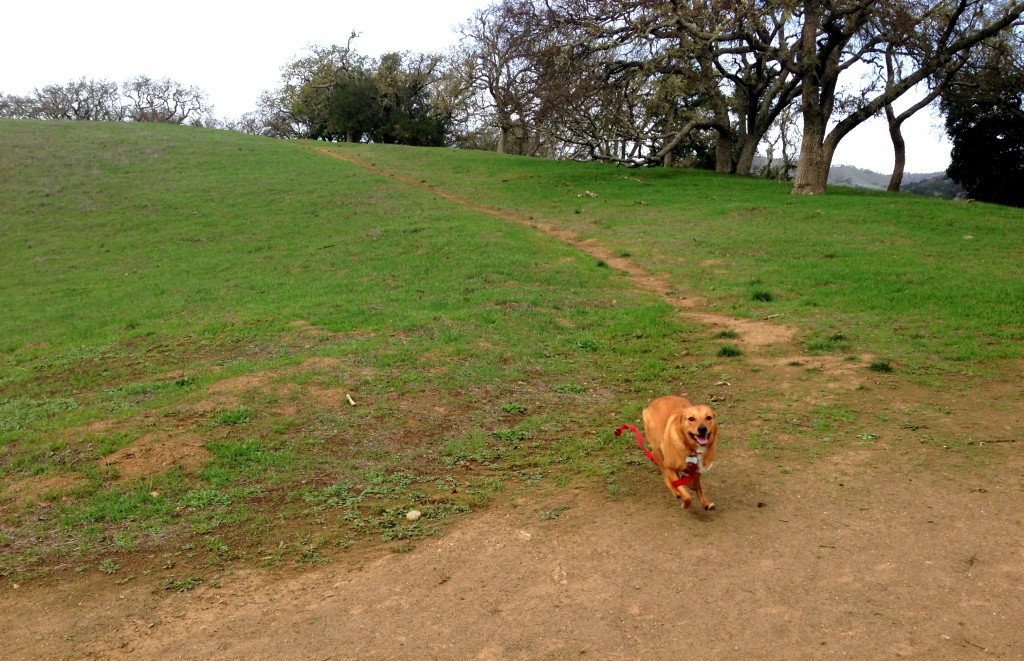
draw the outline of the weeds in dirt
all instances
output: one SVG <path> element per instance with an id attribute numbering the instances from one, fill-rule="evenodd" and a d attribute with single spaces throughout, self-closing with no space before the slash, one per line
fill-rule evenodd
<path id="1" fill-rule="evenodd" d="M 831 333 L 824 337 L 820 337 L 812 339 L 807 342 L 807 351 L 812 354 L 831 353 L 838 353 L 851 350 L 853 345 L 845 333 L 838 332 L 836 333 Z"/>
<path id="2" fill-rule="evenodd" d="M 331 559 L 320 554 L 320 543 L 307 543 L 302 545 L 300 554 L 294 563 L 294 568 L 301 568 L 316 564 L 329 564 Z"/>
<path id="3" fill-rule="evenodd" d="M 531 438 L 531 434 L 525 430 L 519 429 L 501 429 L 493 430 L 492 435 L 502 443 L 507 444 L 522 441 Z"/>
<path id="4" fill-rule="evenodd" d="M 166 578 L 163 582 L 163 586 L 165 590 L 170 590 L 182 593 L 190 591 L 203 583 L 203 580 L 199 577 L 193 575 L 181 578 Z"/>
<path id="5" fill-rule="evenodd" d="M 560 505 L 562 506 L 557 506 L 541 511 L 538 515 L 538 521 L 551 521 L 559 519 L 562 513 L 571 508 L 570 506 Z"/>
<path id="6" fill-rule="evenodd" d="M 219 411 L 213 414 L 212 419 L 214 423 L 222 425 L 239 425 L 246 424 L 252 421 L 254 412 L 251 408 L 245 407 L 240 407 L 236 409 Z"/>
<path id="7" fill-rule="evenodd" d="M 811 426 L 814 431 L 820 434 L 829 434 L 838 431 L 841 426 L 852 424 L 856 419 L 856 414 L 851 410 L 841 404 L 836 403 L 834 404 L 824 404 L 813 407 L 811 411 L 812 419 Z"/>

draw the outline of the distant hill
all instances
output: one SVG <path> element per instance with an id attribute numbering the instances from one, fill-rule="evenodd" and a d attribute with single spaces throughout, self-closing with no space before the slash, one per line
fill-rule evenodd
<path id="1" fill-rule="evenodd" d="M 901 192 L 933 197 L 952 199 L 963 193 L 963 189 L 957 184 L 948 178 L 944 171 L 935 173 L 905 173 L 901 188 Z M 847 165 L 831 166 L 828 180 L 829 184 L 876 190 L 886 190 L 888 186 L 890 175 Z"/>
<path id="2" fill-rule="evenodd" d="M 948 178 L 944 171 L 932 173 L 905 173 L 901 187 L 901 192 L 931 197 L 953 199 L 963 194 L 964 189 Z M 848 165 L 835 165 L 830 168 L 828 184 L 883 191 L 888 189 L 890 175 Z M 754 158 L 754 168 L 755 172 L 766 166 L 768 161 L 760 155 Z"/>
<path id="3" fill-rule="evenodd" d="M 884 190 L 888 187 L 889 176 L 876 172 L 848 165 L 835 165 L 830 168 L 828 184 L 847 186 L 877 190 Z"/>
<path id="4" fill-rule="evenodd" d="M 918 181 L 909 182 L 905 179 L 900 191 L 919 195 L 933 197 L 938 197 L 948 199 L 954 199 L 965 194 L 963 187 L 951 180 L 945 173 L 941 173 Z"/>

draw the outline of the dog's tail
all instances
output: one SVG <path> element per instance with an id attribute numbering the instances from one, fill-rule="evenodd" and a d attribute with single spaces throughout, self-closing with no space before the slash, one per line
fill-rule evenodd
<path id="1" fill-rule="evenodd" d="M 638 443 L 644 453 L 653 463 L 658 464 L 657 460 L 649 449 L 647 448 L 642 436 L 636 426 L 628 424 L 624 424 L 615 430 L 615 435 L 620 436 L 623 431 L 627 429 L 631 430 L 635 435 Z"/>

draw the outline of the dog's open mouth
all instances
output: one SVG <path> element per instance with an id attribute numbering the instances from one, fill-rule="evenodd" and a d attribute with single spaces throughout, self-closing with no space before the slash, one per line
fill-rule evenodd
<path id="1" fill-rule="evenodd" d="M 710 441 L 710 436 L 699 436 L 691 432 L 690 434 L 691 438 L 697 442 L 701 446 L 706 446 Z"/>

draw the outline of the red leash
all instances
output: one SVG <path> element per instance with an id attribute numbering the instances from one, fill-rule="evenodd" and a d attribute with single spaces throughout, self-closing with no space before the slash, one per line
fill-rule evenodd
<path id="1" fill-rule="evenodd" d="M 634 425 L 624 424 L 615 430 L 615 435 L 619 437 L 624 430 L 628 429 L 634 432 L 638 443 L 645 455 L 656 465 L 660 465 L 654 455 L 645 445 L 643 438 L 638 429 Z M 674 488 L 688 484 L 693 480 L 696 473 L 692 472 L 687 475 L 674 481 L 671 483 Z"/>
<path id="2" fill-rule="evenodd" d="M 615 435 L 620 436 L 623 431 L 627 429 L 633 431 L 636 437 L 637 441 L 645 455 L 654 463 L 657 465 L 658 463 L 651 451 L 647 448 L 639 431 L 634 425 L 624 424 L 615 430 Z"/>

